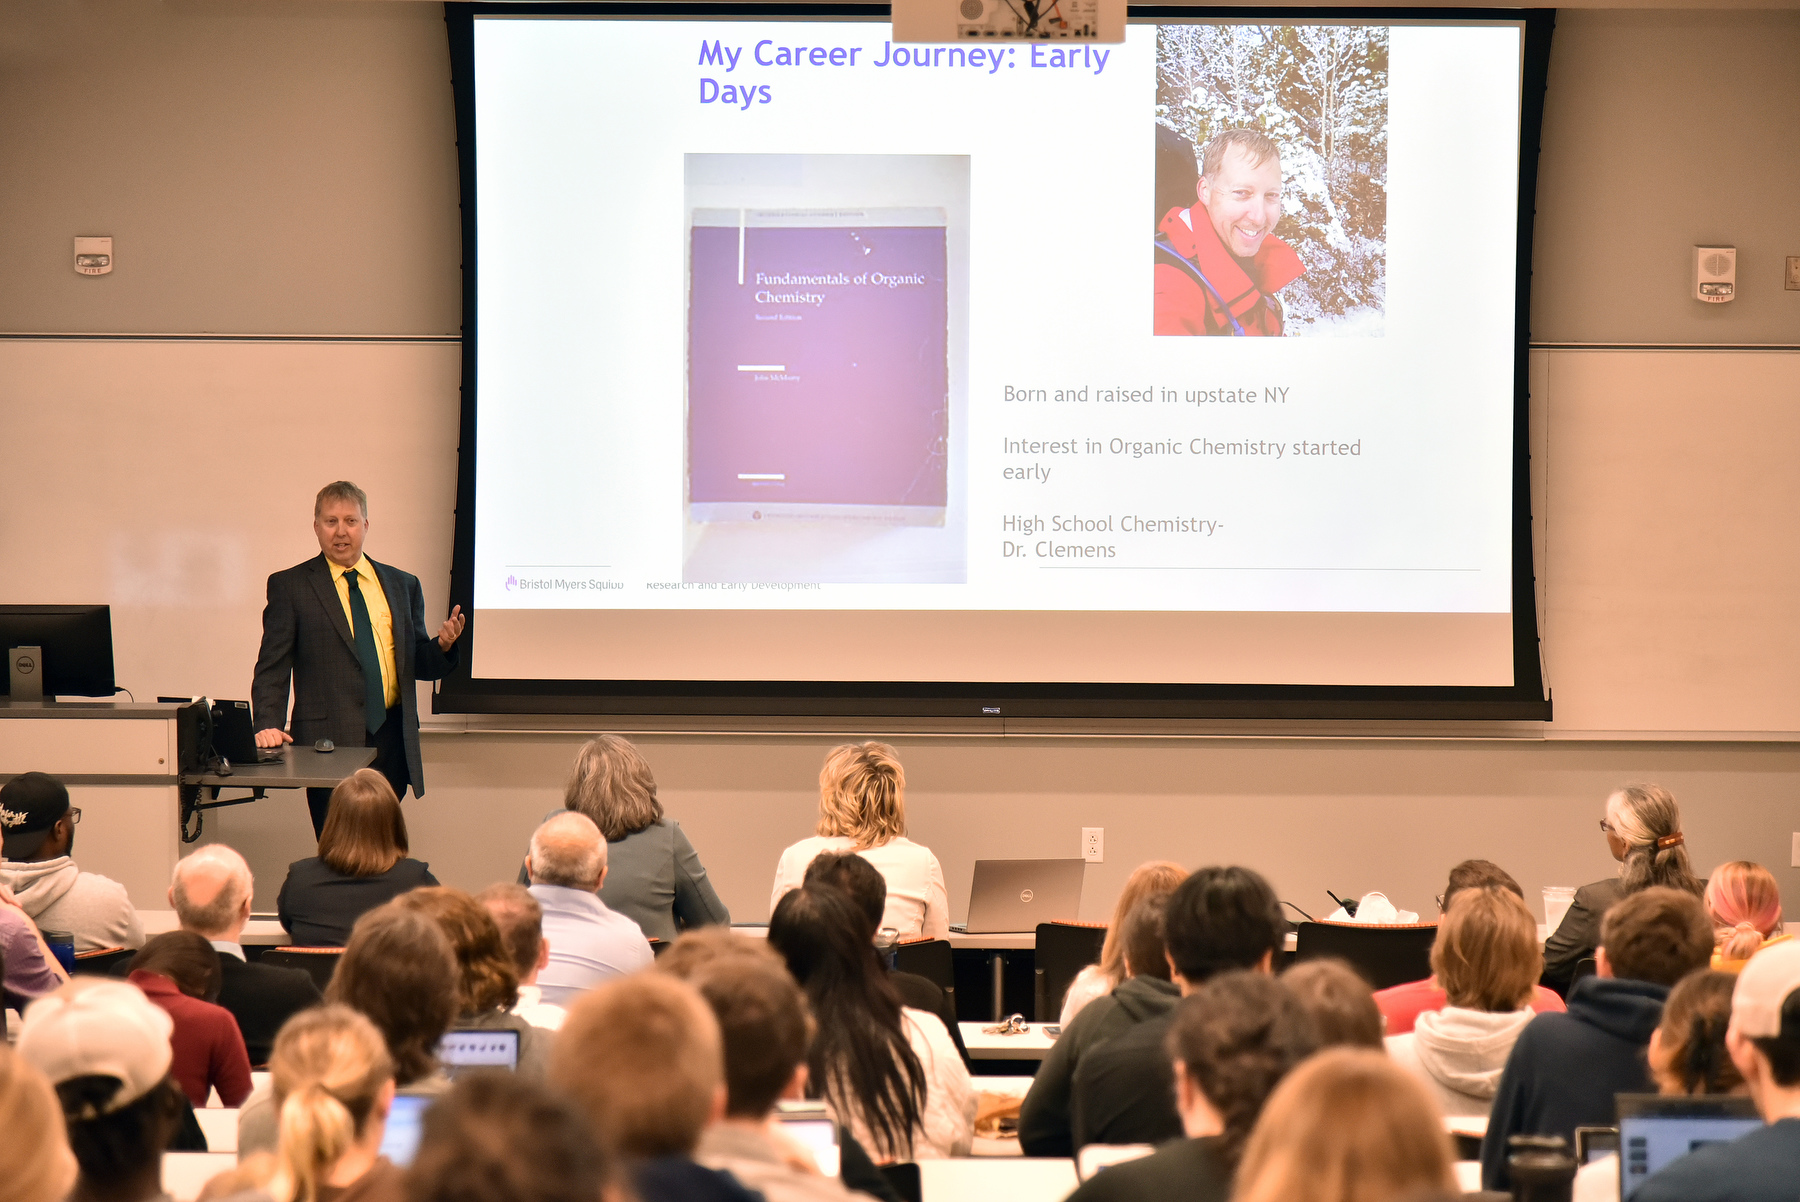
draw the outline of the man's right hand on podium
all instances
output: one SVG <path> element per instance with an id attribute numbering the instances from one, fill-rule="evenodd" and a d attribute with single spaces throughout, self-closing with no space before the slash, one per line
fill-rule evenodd
<path id="1" fill-rule="evenodd" d="M 256 745 L 260 748 L 275 748 L 292 742 L 291 736 L 283 730 L 272 728 L 256 731 L 255 738 Z"/>

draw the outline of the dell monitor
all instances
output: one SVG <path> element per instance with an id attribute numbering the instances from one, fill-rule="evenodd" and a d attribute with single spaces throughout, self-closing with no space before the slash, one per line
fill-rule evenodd
<path id="1" fill-rule="evenodd" d="M 26 696 L 26 689 L 13 690 L 15 675 L 22 680 L 35 676 L 40 680 L 42 697 L 69 696 L 111 697 L 116 693 L 109 605 L 0 605 L 0 650 L 6 655 L 6 670 L 0 673 L 0 690 L 17 700 Z M 35 664 L 17 653 L 16 648 L 39 648 Z"/>

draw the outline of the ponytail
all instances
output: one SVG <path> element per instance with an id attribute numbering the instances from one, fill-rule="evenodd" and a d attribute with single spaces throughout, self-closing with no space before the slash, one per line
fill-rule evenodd
<path id="1" fill-rule="evenodd" d="M 275 1202 L 317 1202 L 320 1189 L 333 1167 L 365 1133 L 380 1095 L 393 1078 L 393 1065 L 382 1036 L 365 1016 L 340 1004 L 329 1004 L 300 1012 L 283 1026 L 272 1049 L 270 1068 L 278 1110 L 278 1143 L 275 1170 L 266 1189 Z"/>
<path id="2" fill-rule="evenodd" d="M 333 1164 L 353 1146 L 360 1125 L 348 1107 L 321 1083 L 315 1081 L 288 1095 L 280 1105 L 277 1167 L 267 1189 L 276 1202 L 316 1202 L 320 1185 Z"/>
<path id="3" fill-rule="evenodd" d="M 1611 828 L 1628 846 L 1619 871 L 1623 893 L 1630 894 L 1653 886 L 1671 887 L 1700 897 L 1703 889 L 1691 871 L 1678 806 L 1671 793 L 1659 785 L 1631 786 L 1615 791 L 1608 800 L 1607 815 Z"/>
<path id="4" fill-rule="evenodd" d="M 1719 932 L 1719 953 L 1722 961 L 1746 961 L 1762 947 L 1763 935 L 1750 922 L 1740 922 L 1733 928 Z"/>

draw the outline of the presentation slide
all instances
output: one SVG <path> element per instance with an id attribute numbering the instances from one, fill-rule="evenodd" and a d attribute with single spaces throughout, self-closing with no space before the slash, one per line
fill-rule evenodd
<path id="1" fill-rule="evenodd" d="M 474 18 L 477 434 L 473 593 L 476 678 L 590 680 L 1086 682 L 1510 686 L 1521 22 L 1132 24 L 1122 45 L 980 39 L 940 46 L 894 44 L 887 23 L 500 16 Z"/>

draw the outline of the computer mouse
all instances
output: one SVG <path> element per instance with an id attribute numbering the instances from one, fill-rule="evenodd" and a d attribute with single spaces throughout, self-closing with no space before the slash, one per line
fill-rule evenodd
<path id="1" fill-rule="evenodd" d="M 316 741 L 312 748 L 317 752 L 322 753 L 329 753 L 335 751 L 335 743 L 330 739 L 324 738 Z"/>

